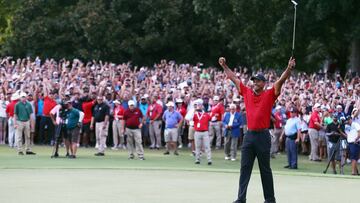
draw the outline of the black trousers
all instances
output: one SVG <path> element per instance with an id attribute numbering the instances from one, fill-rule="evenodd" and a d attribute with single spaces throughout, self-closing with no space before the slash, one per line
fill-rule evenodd
<path id="1" fill-rule="evenodd" d="M 48 117 L 42 116 L 40 121 L 39 134 L 40 144 L 50 144 L 55 142 L 55 138 L 54 133 L 55 135 L 55 127 L 50 117 Z M 45 137 L 45 130 L 47 130 L 47 140 Z"/>
<path id="2" fill-rule="evenodd" d="M 262 184 L 264 197 L 266 203 L 275 202 L 274 190 L 273 181 L 272 171 L 270 167 L 270 156 L 271 140 L 271 136 L 268 130 L 258 132 L 248 131 L 244 138 L 241 150 L 242 150 L 241 159 L 241 171 L 239 183 L 238 199 L 234 202 L 239 203 L 246 202 L 246 197 L 247 189 L 250 179 L 255 159 L 257 156 L 259 166 Z"/>

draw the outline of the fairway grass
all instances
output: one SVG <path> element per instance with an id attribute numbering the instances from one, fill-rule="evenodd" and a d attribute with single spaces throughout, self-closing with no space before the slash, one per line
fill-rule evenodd
<path id="1" fill-rule="evenodd" d="M 208 166 L 204 156 L 200 165 L 195 165 L 189 150 L 180 151 L 180 156 L 164 156 L 163 151 L 145 150 L 145 161 L 127 159 L 127 152 L 123 150 L 116 151 L 106 150 L 106 157 L 97 157 L 93 155 L 96 151 L 92 149 L 79 148 L 78 158 L 74 160 L 64 158 L 50 159 L 52 147 L 34 147 L 37 156 L 18 156 L 16 150 L 0 145 L 0 193 L 2 202 L 110 202 L 133 203 L 141 202 L 154 203 L 168 202 L 173 203 L 196 203 L 209 202 L 220 203 L 232 202 L 237 195 L 240 161 L 233 162 L 224 160 L 223 151 L 213 151 L 213 166 Z M 300 156 L 298 171 L 283 169 L 286 160 L 284 155 L 280 155 L 271 161 L 274 177 L 277 202 L 307 202 L 311 203 L 322 202 L 355 202 L 352 198 L 360 190 L 360 177 L 325 174 L 321 174 L 327 164 L 309 162 L 305 156 Z M 248 190 L 248 202 L 263 202 L 262 188 L 257 163 L 255 163 L 254 170 Z M 345 173 L 350 174 L 349 166 L 345 167 Z M 60 153 L 64 155 L 62 147 Z"/>

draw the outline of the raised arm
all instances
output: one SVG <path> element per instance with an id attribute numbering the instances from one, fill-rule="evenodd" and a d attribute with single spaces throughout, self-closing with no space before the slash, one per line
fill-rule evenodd
<path id="1" fill-rule="evenodd" d="M 291 57 L 289 60 L 288 65 L 286 69 L 282 74 L 280 78 L 276 81 L 274 85 L 275 93 L 276 96 L 280 95 L 282 86 L 290 75 L 292 70 L 295 66 L 295 58 Z"/>
<path id="2" fill-rule="evenodd" d="M 236 74 L 228 67 L 226 63 L 226 59 L 224 57 L 220 57 L 219 59 L 219 63 L 220 65 L 224 70 L 224 71 L 229 79 L 235 84 L 237 89 L 240 95 L 241 92 L 240 85 L 240 83 L 241 81 L 237 78 Z"/>

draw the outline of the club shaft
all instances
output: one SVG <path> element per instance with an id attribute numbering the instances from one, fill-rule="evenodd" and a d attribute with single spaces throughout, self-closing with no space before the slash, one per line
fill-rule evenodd
<path id="1" fill-rule="evenodd" d="M 293 29 L 293 33 L 292 48 L 292 52 L 294 52 L 295 44 L 295 40 L 296 26 L 296 9 L 297 11 L 296 6 L 293 7 L 295 8 L 294 17 Z"/>

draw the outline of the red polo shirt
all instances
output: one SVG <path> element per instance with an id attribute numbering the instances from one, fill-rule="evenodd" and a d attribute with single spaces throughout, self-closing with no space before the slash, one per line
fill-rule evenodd
<path id="1" fill-rule="evenodd" d="M 161 120 L 162 108 L 162 106 L 155 102 L 156 103 L 154 103 L 150 105 L 149 106 L 147 110 L 147 113 L 146 114 L 149 119 L 150 117 L 150 120 L 155 120 L 156 117 L 156 120 Z"/>
<path id="2" fill-rule="evenodd" d="M 124 115 L 125 124 L 127 128 L 137 129 L 140 124 L 140 118 L 142 118 L 143 117 L 141 111 L 137 108 L 135 108 L 135 109 L 131 111 L 130 109 L 125 110 Z"/>
<path id="3" fill-rule="evenodd" d="M 194 123 L 194 127 L 195 131 L 208 131 L 209 127 L 209 123 L 211 119 L 211 117 L 208 113 L 202 112 L 195 112 L 194 115 L 193 119 Z"/>
<path id="4" fill-rule="evenodd" d="M 275 120 L 274 126 L 276 127 L 274 128 L 280 129 L 282 126 L 282 117 L 281 112 L 275 112 L 274 116 Z"/>
<path id="5" fill-rule="evenodd" d="M 14 115 L 15 105 L 17 104 L 18 100 L 14 100 L 10 102 L 6 107 L 6 113 L 7 113 L 9 117 L 13 117 Z"/>
<path id="6" fill-rule="evenodd" d="M 52 99 L 47 96 L 44 99 L 43 115 L 46 116 L 50 116 L 50 112 L 57 104 L 57 102 L 53 99 Z"/>
<path id="7" fill-rule="evenodd" d="M 315 122 L 321 123 L 321 120 L 318 112 L 317 111 L 313 111 L 310 117 L 309 124 L 309 128 L 316 129 L 316 130 L 320 130 L 320 126 L 319 128 L 316 124 L 315 126 Z"/>
<path id="8" fill-rule="evenodd" d="M 222 121 L 222 117 L 225 112 L 225 108 L 224 108 L 223 104 L 219 103 L 218 104 L 212 107 L 211 110 L 211 115 L 212 117 L 216 117 L 216 122 L 217 121 Z M 211 120 L 214 121 L 215 121 L 215 120 Z"/>
<path id="9" fill-rule="evenodd" d="M 87 124 L 91 122 L 92 116 L 92 110 L 94 105 L 94 101 L 87 101 L 82 102 L 82 109 L 84 113 L 84 115 L 83 124 Z"/>
<path id="10" fill-rule="evenodd" d="M 248 127 L 249 131 L 250 130 L 268 129 L 270 126 L 270 120 L 272 109 L 274 103 L 277 98 L 274 87 L 270 89 L 264 91 L 257 95 L 249 88 L 244 85 L 245 84 L 240 83 L 241 95 L 244 97 L 244 101 L 246 109 L 246 115 Z"/>
<path id="11" fill-rule="evenodd" d="M 179 109 L 176 110 L 183 116 L 184 119 L 185 115 L 186 117 L 187 109 L 186 105 L 182 105 Z"/>
<path id="12" fill-rule="evenodd" d="M 114 108 L 114 119 L 117 120 L 123 120 L 124 118 L 125 109 L 124 109 L 122 105 L 118 105 L 120 106 Z"/>

